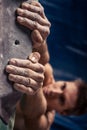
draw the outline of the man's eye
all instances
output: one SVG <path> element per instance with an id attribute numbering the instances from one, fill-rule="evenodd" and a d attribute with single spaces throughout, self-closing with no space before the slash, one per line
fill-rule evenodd
<path id="1" fill-rule="evenodd" d="M 61 90 L 64 90 L 66 87 L 66 83 L 65 83 L 61 86 Z"/>
<path id="2" fill-rule="evenodd" d="M 59 101 L 62 106 L 65 102 L 65 98 L 64 95 L 61 95 L 57 98 L 59 98 Z"/>

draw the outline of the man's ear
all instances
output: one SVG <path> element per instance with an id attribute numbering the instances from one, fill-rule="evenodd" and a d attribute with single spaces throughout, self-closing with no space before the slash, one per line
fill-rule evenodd
<path id="1" fill-rule="evenodd" d="M 70 115 L 70 110 L 64 110 L 59 114 L 66 116 L 66 115 Z"/>
<path id="2" fill-rule="evenodd" d="M 65 116 L 68 115 L 66 111 L 62 111 L 61 113 L 60 111 L 60 114 Z"/>

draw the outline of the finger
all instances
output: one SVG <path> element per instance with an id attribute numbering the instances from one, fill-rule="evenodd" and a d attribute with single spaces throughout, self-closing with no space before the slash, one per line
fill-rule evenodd
<path id="1" fill-rule="evenodd" d="M 34 1 L 29 4 L 28 2 L 26 2 L 22 3 L 21 7 L 23 8 L 21 9 L 26 9 L 32 12 L 34 12 L 40 14 L 44 19 L 45 14 L 44 16 L 44 9 L 41 5 L 40 3 Z"/>
<path id="2" fill-rule="evenodd" d="M 42 45 L 40 44 L 43 44 L 43 40 L 44 41 L 39 31 L 38 30 L 34 30 L 33 32 L 32 30 L 31 37 L 33 44 L 33 48 L 37 48 Z"/>
<path id="3" fill-rule="evenodd" d="M 36 21 L 40 24 L 45 26 L 45 25 L 50 27 L 51 26 L 50 22 L 46 19 L 42 18 L 38 13 L 34 13 L 29 11 L 25 9 L 18 8 L 17 11 L 17 12 L 19 16 L 27 18 L 31 20 Z"/>
<path id="4" fill-rule="evenodd" d="M 40 73 L 36 73 L 36 72 L 26 68 L 22 68 L 11 65 L 9 65 L 6 67 L 6 71 L 9 73 L 16 75 L 18 75 L 31 78 L 39 82 L 43 82 L 44 78 L 43 72 L 42 74 Z"/>
<path id="5" fill-rule="evenodd" d="M 37 82 L 34 80 L 30 78 L 26 78 L 22 76 L 17 75 L 9 74 L 9 77 L 8 77 L 10 81 L 12 81 L 16 83 L 21 84 L 27 87 L 30 87 L 34 90 L 36 90 L 42 86 L 44 84 L 41 82 Z"/>
<path id="6" fill-rule="evenodd" d="M 35 29 L 39 30 L 44 40 L 45 39 L 46 39 L 49 34 L 50 34 L 50 30 L 48 26 L 43 26 L 38 23 L 38 22 L 30 20 L 30 19 L 24 17 L 24 18 L 20 16 L 18 16 L 17 19 L 18 22 L 22 25 L 30 29 L 30 30 L 34 30 Z"/>
<path id="7" fill-rule="evenodd" d="M 34 63 L 37 63 L 38 62 L 40 58 L 40 54 L 38 52 L 34 52 L 30 54 L 28 58 L 30 60 Z"/>
<path id="8" fill-rule="evenodd" d="M 14 87 L 16 90 L 21 92 L 24 93 L 32 95 L 34 92 L 34 90 L 32 88 L 28 87 L 28 88 L 25 86 L 24 85 L 15 83 L 14 86 Z"/>
<path id="9" fill-rule="evenodd" d="M 9 62 L 10 65 L 13 65 L 19 67 L 31 69 L 36 72 L 43 73 L 44 73 L 44 69 L 43 65 L 39 64 L 40 63 L 35 63 L 35 64 L 28 60 L 25 60 L 12 58 Z M 8 72 L 7 68 L 8 66 L 6 68 L 7 73 Z"/>
<path id="10" fill-rule="evenodd" d="M 53 123 L 55 115 L 55 111 L 53 110 L 47 113 L 48 123 L 51 124 Z"/>
<path id="11" fill-rule="evenodd" d="M 41 8 L 37 10 L 39 10 L 37 13 L 39 14 L 44 18 L 48 20 L 46 16 L 45 15 L 43 6 L 39 3 L 41 2 L 36 1 L 32 1 L 31 4 L 32 5 L 36 7 L 37 6 Z"/>
<path id="12" fill-rule="evenodd" d="M 30 2 L 32 3 L 31 4 L 35 6 L 37 6 L 43 8 L 43 7 L 40 3 L 40 2 L 34 0 Z"/>

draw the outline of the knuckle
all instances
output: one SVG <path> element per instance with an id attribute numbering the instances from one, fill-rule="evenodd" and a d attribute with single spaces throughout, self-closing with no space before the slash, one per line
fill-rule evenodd
<path id="1" fill-rule="evenodd" d="M 22 83 L 26 86 L 29 86 L 30 84 L 30 78 L 25 78 L 27 79 L 23 80 L 24 82 Z"/>
<path id="2" fill-rule="evenodd" d="M 31 83 L 31 82 L 30 78 L 27 78 L 27 85 L 30 85 Z"/>
<path id="3" fill-rule="evenodd" d="M 37 85 L 37 88 L 39 85 L 39 89 L 42 85 L 43 87 L 43 82 L 39 82 Z"/>
<path id="4" fill-rule="evenodd" d="M 45 30 L 42 31 L 42 35 L 45 40 L 47 37 L 50 33 L 50 29 L 47 27 L 43 29 Z"/>
<path id="5" fill-rule="evenodd" d="M 44 79 L 44 75 L 40 74 L 42 75 L 38 75 L 38 80 L 41 82 L 43 82 Z"/>
<path id="6" fill-rule="evenodd" d="M 50 30 L 48 28 L 48 34 L 47 35 L 51 34 L 50 33 Z"/>
<path id="7" fill-rule="evenodd" d="M 21 5 L 22 9 L 26 4 L 24 1 Z"/>
<path id="8" fill-rule="evenodd" d="M 24 72 L 24 76 L 29 76 L 30 72 L 29 69 L 25 69 Z"/>
<path id="9" fill-rule="evenodd" d="M 48 21 L 49 27 L 51 27 L 51 22 Z"/>
<path id="10" fill-rule="evenodd" d="M 47 16 L 45 19 L 47 23 L 48 26 L 51 27 L 51 23 L 47 18 Z"/>
<path id="11" fill-rule="evenodd" d="M 29 23 L 28 22 L 27 18 L 23 18 L 23 22 L 25 23 Z"/>
<path id="12" fill-rule="evenodd" d="M 48 27 L 45 31 L 45 36 L 47 37 L 50 33 L 50 29 Z"/>
<path id="13" fill-rule="evenodd" d="M 33 15 L 35 21 L 36 20 L 37 20 L 38 15 L 36 14 Z"/>
<path id="14" fill-rule="evenodd" d="M 40 18 L 39 14 L 36 14 L 35 17 L 36 20 L 39 20 Z"/>
<path id="15" fill-rule="evenodd" d="M 40 15 L 44 13 L 44 8 L 42 7 L 40 7 L 38 11 L 38 12 Z"/>
<path id="16" fill-rule="evenodd" d="M 28 12 L 27 10 L 23 10 L 23 14 L 25 15 L 29 13 Z"/>
<path id="17" fill-rule="evenodd" d="M 44 10 L 44 9 L 41 5 L 41 11 L 43 14 Z"/>
<path id="18" fill-rule="evenodd" d="M 27 60 L 26 66 L 28 69 L 31 65 L 31 61 Z"/>
<path id="19" fill-rule="evenodd" d="M 37 21 L 34 21 L 33 25 L 34 23 L 34 29 L 38 29 L 38 25 Z"/>
<path id="20" fill-rule="evenodd" d="M 40 72 L 44 73 L 45 69 L 43 65 L 39 64 L 39 66 Z"/>

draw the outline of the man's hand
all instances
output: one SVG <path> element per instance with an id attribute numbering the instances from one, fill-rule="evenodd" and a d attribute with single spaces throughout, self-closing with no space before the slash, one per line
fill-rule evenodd
<path id="1" fill-rule="evenodd" d="M 33 1 L 30 3 L 26 2 L 22 3 L 21 8 L 19 8 L 17 9 L 18 17 L 17 15 L 17 20 L 19 23 L 20 24 L 30 29 L 31 30 L 32 30 L 31 34 L 31 38 L 33 47 L 31 48 L 33 48 L 33 52 L 37 52 L 36 51 L 40 53 L 41 57 L 39 61 L 40 63 L 44 65 L 45 64 L 49 61 L 49 54 L 46 42 L 48 36 L 50 32 L 50 28 L 51 24 L 50 23 L 46 17 L 44 11 L 44 9 L 40 3 L 35 1 Z"/>
<path id="2" fill-rule="evenodd" d="M 44 68 L 40 63 L 39 65 L 38 61 L 40 57 L 39 53 L 35 53 L 37 52 L 33 53 L 29 56 L 29 60 L 16 59 L 14 58 L 9 61 L 9 65 L 7 65 L 6 70 L 9 74 L 9 77 L 8 77 L 10 81 L 14 82 L 14 88 L 19 91 L 27 94 L 32 94 L 38 90 L 43 84 L 44 76 Z"/>
<path id="3" fill-rule="evenodd" d="M 41 35 L 41 37 L 40 35 L 41 41 L 46 40 L 46 39 L 50 32 L 50 29 L 49 29 L 51 25 L 47 18 L 46 17 L 44 13 L 44 9 L 40 3 L 36 1 L 32 1 L 28 3 L 29 2 L 26 2 L 22 3 L 21 8 L 19 8 L 17 9 L 17 13 L 18 15 L 17 20 L 20 24 L 25 26 L 31 30 L 33 31 L 34 30 L 38 30 Z"/>

